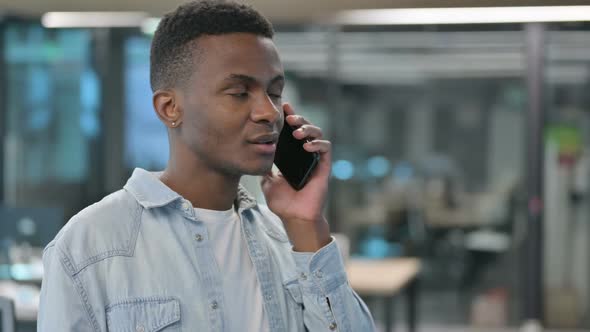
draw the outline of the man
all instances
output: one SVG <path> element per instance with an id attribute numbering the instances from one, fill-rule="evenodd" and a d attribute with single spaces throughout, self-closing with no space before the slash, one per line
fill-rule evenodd
<path id="1" fill-rule="evenodd" d="M 326 199 L 331 162 L 330 142 L 322 139 L 322 131 L 281 102 L 284 74 L 273 40 L 271 24 L 251 7 L 233 3 L 204 1 L 186 3 L 162 19 L 154 36 L 151 51 L 151 80 L 154 110 L 168 130 L 170 145 L 169 163 L 163 172 L 152 173 L 137 168 L 124 188 L 77 214 L 46 248 L 44 255 L 45 276 L 42 289 L 38 331 L 343 331 L 362 332 L 375 330 L 370 313 L 348 284 L 341 257 L 322 212 Z M 307 151 L 320 153 L 321 159 L 307 185 L 300 191 L 293 190 L 281 175 L 271 172 L 278 135 L 283 125 L 283 110 L 287 115 L 287 123 L 299 129 L 294 132 L 295 138 L 310 141 L 303 145 Z M 263 175 L 262 186 L 269 207 L 258 205 L 238 183 L 243 174 Z"/>

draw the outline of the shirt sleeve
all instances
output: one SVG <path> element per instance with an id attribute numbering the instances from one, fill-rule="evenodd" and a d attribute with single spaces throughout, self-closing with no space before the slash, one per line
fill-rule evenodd
<path id="1" fill-rule="evenodd" d="M 294 258 L 301 288 L 304 306 L 304 323 L 309 331 L 336 331 L 344 332 L 367 331 L 376 331 L 372 316 L 367 307 L 361 299 L 349 285 L 342 257 L 333 237 L 330 243 L 314 253 L 296 252 L 292 249 L 292 254 Z"/>
<path id="2" fill-rule="evenodd" d="M 40 302 L 37 326 L 37 332 L 72 331 L 81 332 L 92 331 L 96 331 L 91 324 L 81 297 L 81 289 L 77 287 L 74 278 L 67 273 L 61 261 L 58 248 L 51 244 L 45 251 L 43 256 L 44 272 L 44 277 L 42 283 Z"/>

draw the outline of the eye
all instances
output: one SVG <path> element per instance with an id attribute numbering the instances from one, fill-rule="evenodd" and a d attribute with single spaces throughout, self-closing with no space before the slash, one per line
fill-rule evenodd
<path id="1" fill-rule="evenodd" d="M 281 94 L 277 94 L 269 93 L 268 95 L 273 99 L 281 99 L 282 97 L 282 95 Z"/>
<path id="2" fill-rule="evenodd" d="M 230 95 L 237 98 L 243 99 L 247 97 L 248 97 L 248 92 L 242 92 L 238 93 L 231 93 Z"/>

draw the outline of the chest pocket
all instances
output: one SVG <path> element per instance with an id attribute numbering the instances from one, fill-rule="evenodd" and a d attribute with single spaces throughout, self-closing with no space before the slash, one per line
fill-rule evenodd
<path id="1" fill-rule="evenodd" d="M 134 298 L 112 304 L 106 308 L 107 324 L 107 330 L 110 332 L 137 332 L 180 331 L 180 304 L 178 299 L 170 297 L 148 297 L 144 298 Z"/>

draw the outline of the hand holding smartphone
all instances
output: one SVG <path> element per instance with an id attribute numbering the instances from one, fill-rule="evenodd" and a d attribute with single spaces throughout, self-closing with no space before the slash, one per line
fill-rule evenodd
<path id="1" fill-rule="evenodd" d="M 294 189 L 299 190 L 303 188 L 309 179 L 314 169 L 319 162 L 320 156 L 318 152 L 309 152 L 304 149 L 303 145 L 306 141 L 297 139 L 292 135 L 295 129 L 288 124 L 286 120 L 287 114 L 284 114 L 284 125 L 279 137 L 274 159 L 274 163 L 281 172 L 283 176 Z"/>

